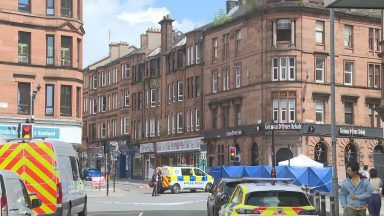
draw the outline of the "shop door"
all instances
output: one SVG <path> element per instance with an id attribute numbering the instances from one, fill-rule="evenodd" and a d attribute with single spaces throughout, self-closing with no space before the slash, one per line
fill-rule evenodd
<path id="1" fill-rule="evenodd" d="M 126 178 L 126 155 L 121 154 L 119 158 L 119 177 L 122 178 Z"/>
<path id="2" fill-rule="evenodd" d="M 378 177 L 384 180 L 384 147 L 380 145 L 377 145 L 374 150 L 373 155 L 374 153 L 374 166 L 377 171 L 378 175 Z"/>
<path id="3" fill-rule="evenodd" d="M 154 157 L 153 155 L 149 155 L 149 156 L 146 160 L 146 171 L 147 169 L 146 176 L 147 174 L 146 178 L 152 178 L 152 176 L 154 172 Z"/>

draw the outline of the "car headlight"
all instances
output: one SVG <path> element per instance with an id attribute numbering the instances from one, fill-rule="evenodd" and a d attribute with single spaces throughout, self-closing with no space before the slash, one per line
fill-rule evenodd
<path id="1" fill-rule="evenodd" d="M 240 209 L 242 208 L 238 209 L 235 211 L 239 214 L 261 214 L 261 212 L 255 209 Z"/>
<path id="2" fill-rule="evenodd" d="M 318 212 L 314 209 L 310 210 L 306 210 L 300 211 L 298 215 L 318 215 Z"/>

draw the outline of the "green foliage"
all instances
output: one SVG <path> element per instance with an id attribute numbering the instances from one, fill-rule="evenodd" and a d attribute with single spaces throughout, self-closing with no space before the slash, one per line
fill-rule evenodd
<path id="1" fill-rule="evenodd" d="M 215 26 L 223 24 L 231 19 L 229 18 L 231 17 L 227 16 L 227 14 L 222 10 L 224 9 L 220 9 L 217 14 L 216 14 L 214 18 L 213 23 Z"/>

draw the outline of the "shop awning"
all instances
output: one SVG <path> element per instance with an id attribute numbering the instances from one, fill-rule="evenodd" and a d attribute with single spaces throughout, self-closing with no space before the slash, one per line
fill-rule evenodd
<path id="1" fill-rule="evenodd" d="M 346 8 L 365 9 L 384 9 L 384 1 L 382 0 L 336 0 L 336 1 L 328 5 L 327 8 Z"/>

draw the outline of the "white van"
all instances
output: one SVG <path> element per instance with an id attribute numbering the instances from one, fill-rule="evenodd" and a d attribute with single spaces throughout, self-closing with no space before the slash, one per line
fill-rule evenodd
<path id="1" fill-rule="evenodd" d="M 18 175 L 14 172 L 5 170 L 1 170 L 0 173 L 0 216 L 20 216 L 31 215 L 29 216 L 35 215 L 32 209 L 40 207 L 41 203 L 40 199 L 33 199 L 31 200 L 26 188 L 24 184 Z"/>
<path id="2" fill-rule="evenodd" d="M 18 141 L 14 141 L 0 145 L 0 170 L 5 169 L 13 171 L 20 175 L 26 187 L 31 193 L 35 193 L 42 202 L 41 206 L 33 210 L 37 215 L 72 215 L 76 214 L 83 216 L 87 214 L 87 198 L 79 171 L 78 160 L 77 154 L 72 144 L 59 141 L 47 140 L 30 140 L 25 142 Z"/>

